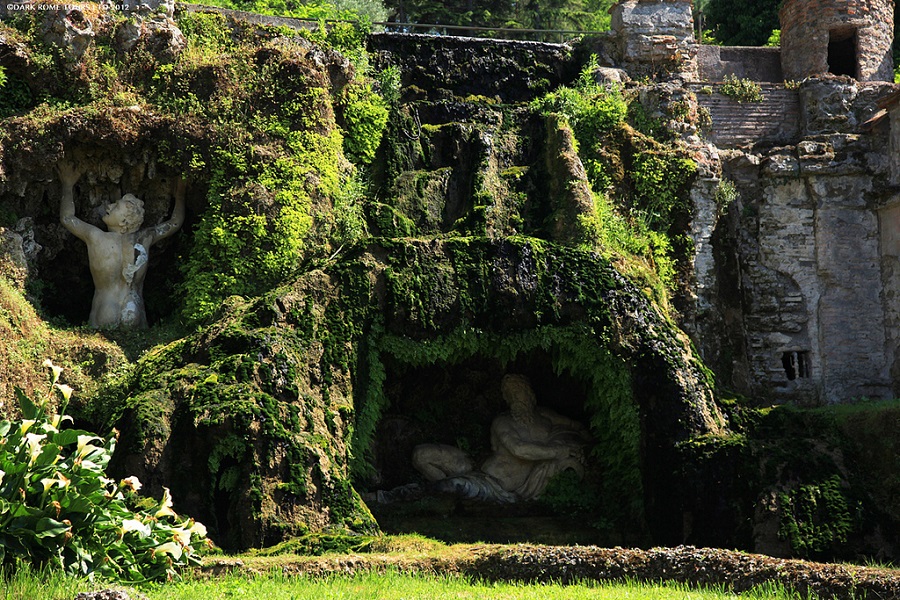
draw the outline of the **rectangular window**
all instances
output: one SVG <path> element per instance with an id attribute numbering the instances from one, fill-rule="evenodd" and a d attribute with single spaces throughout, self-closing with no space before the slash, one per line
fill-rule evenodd
<path id="1" fill-rule="evenodd" d="M 793 351 L 789 352 L 784 352 L 782 356 L 782 363 L 788 380 L 792 381 L 798 378 L 808 378 L 810 375 L 810 365 L 809 352 L 805 351 Z"/>
<path id="2" fill-rule="evenodd" d="M 827 59 L 829 72 L 835 75 L 843 75 L 858 78 L 857 29 L 832 29 L 829 33 L 828 55 Z"/>

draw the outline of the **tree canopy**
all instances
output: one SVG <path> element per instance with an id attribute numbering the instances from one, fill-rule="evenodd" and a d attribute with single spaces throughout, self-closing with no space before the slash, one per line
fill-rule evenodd
<path id="1" fill-rule="evenodd" d="M 398 22 L 485 27 L 539 29 L 587 30 L 603 31 L 609 28 L 609 9 L 615 0 L 448 0 L 444 1 L 428 0 L 385 0 L 384 5 L 391 13 L 391 19 Z"/>
<path id="2" fill-rule="evenodd" d="M 781 0 L 708 0 L 708 2 L 697 4 L 704 9 L 704 28 L 711 30 L 716 40 L 723 45 L 736 46 L 761 46 L 766 43 L 774 29 L 780 29 L 778 11 Z"/>

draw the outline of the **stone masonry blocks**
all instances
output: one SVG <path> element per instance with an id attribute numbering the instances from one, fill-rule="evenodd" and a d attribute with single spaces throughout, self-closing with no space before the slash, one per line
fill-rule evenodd
<path id="1" fill-rule="evenodd" d="M 894 0 L 786 0 L 779 14 L 781 26 L 782 64 L 785 79 L 799 81 L 811 76 L 823 75 L 830 72 L 828 61 L 830 43 L 850 40 L 844 52 L 855 52 L 855 56 L 847 58 L 855 62 L 854 73 L 838 73 L 852 76 L 861 81 L 893 81 L 892 55 Z"/>

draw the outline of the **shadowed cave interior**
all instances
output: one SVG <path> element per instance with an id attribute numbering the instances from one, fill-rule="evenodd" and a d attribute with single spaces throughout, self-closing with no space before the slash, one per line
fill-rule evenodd
<path id="1" fill-rule="evenodd" d="M 477 356 L 455 363 L 437 363 L 423 367 L 407 365 L 389 356 L 384 357 L 386 376 L 383 390 L 389 402 L 378 425 L 373 446 L 374 475 L 367 483 L 369 492 L 397 489 L 412 483 L 420 484 L 425 496 L 415 494 L 385 503 L 370 501 L 369 505 L 385 533 L 419 533 L 450 542 L 489 542 L 596 543 L 607 540 L 608 532 L 601 533 L 602 523 L 590 506 L 560 506 L 559 487 L 552 482 L 543 496 L 533 501 L 505 504 L 462 499 L 430 491 L 426 479 L 414 469 L 411 458 L 416 445 L 426 443 L 448 444 L 464 450 L 477 467 L 491 454 L 490 439 L 491 424 L 496 415 L 510 411 L 501 393 L 500 382 L 504 375 L 510 373 L 528 376 L 538 404 L 588 426 L 590 419 L 585 407 L 588 390 L 584 383 L 566 373 L 555 374 L 550 352 L 539 350 L 521 354 L 507 365 L 495 357 Z M 594 490 L 601 475 L 589 448 L 585 448 L 585 478 L 578 486 Z M 573 472 L 567 471 L 561 484 L 575 481 Z"/>

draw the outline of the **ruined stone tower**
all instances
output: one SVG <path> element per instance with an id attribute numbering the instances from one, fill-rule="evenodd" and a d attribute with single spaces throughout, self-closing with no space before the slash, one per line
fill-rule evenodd
<path id="1" fill-rule="evenodd" d="M 827 74 L 846 75 L 861 81 L 893 81 L 892 51 L 894 0 L 785 0 L 779 14 L 781 26 L 782 65 L 785 79 L 800 81 L 807 77 Z"/>

